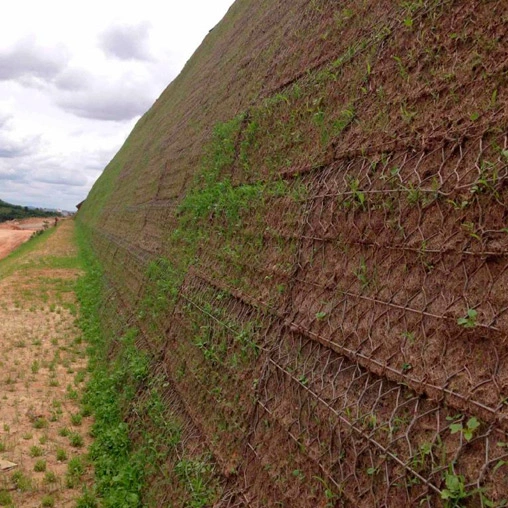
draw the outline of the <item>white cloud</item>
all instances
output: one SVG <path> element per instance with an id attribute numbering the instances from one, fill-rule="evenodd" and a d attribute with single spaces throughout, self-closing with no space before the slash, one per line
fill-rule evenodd
<path id="1" fill-rule="evenodd" d="M 144 21 L 136 25 L 131 25 L 125 24 L 112 26 L 100 35 L 99 39 L 101 48 L 108 56 L 112 56 L 122 60 L 151 60 L 148 44 L 148 39 L 151 25 L 148 21 Z"/>
<path id="2" fill-rule="evenodd" d="M 19 0 L 10 4 L 0 19 L 0 198 L 14 203 L 70 209 L 85 198 L 93 183 L 124 141 L 138 117 L 146 111 L 183 66 L 202 39 L 224 14 L 234 0 L 190 0 L 186 2 L 150 0 L 139 2 L 89 0 L 85 5 L 59 0 Z"/>
<path id="3" fill-rule="evenodd" d="M 146 83 L 140 83 L 133 80 L 120 80 L 112 82 L 96 81 L 88 85 L 88 87 L 81 90 L 60 93 L 56 97 L 56 104 L 68 112 L 83 118 L 111 121 L 124 121 L 140 116 L 148 109 L 153 102 L 154 98 L 146 89 L 150 86 Z"/>
<path id="4" fill-rule="evenodd" d="M 50 80 L 60 73 L 67 64 L 69 57 L 68 53 L 62 45 L 50 48 L 45 48 L 38 45 L 35 39 L 35 35 L 31 35 L 17 42 L 11 48 L 0 50 L 0 80 L 11 80 L 33 78 L 44 80 Z"/>

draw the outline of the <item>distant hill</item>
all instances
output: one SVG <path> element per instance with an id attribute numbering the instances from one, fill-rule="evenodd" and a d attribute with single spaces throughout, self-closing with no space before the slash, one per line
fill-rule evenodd
<path id="1" fill-rule="evenodd" d="M 16 219 L 22 219 L 32 217 L 48 217 L 61 216 L 60 212 L 52 211 L 47 211 L 43 209 L 23 206 L 15 205 L 6 202 L 0 199 L 0 223 L 3 222 Z"/>

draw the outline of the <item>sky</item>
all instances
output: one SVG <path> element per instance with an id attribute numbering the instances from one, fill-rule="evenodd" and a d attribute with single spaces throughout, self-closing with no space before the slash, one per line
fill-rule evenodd
<path id="1" fill-rule="evenodd" d="M 72 210 L 84 199 L 104 168 L 121 146 L 137 121 L 176 76 L 207 34 L 225 15 L 234 0 L 99 0 L 73 2 L 58 0 L 17 0 L 4 9 L 0 21 L 0 199 L 15 204 Z"/>

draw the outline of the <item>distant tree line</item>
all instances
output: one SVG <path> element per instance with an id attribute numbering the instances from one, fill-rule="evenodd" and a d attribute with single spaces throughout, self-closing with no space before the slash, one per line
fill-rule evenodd
<path id="1" fill-rule="evenodd" d="M 61 216 L 61 214 L 55 211 L 47 211 L 37 208 L 29 208 L 25 206 L 13 205 L 0 200 L 0 223 L 3 222 L 16 219 L 22 219 L 32 217 L 50 217 Z"/>

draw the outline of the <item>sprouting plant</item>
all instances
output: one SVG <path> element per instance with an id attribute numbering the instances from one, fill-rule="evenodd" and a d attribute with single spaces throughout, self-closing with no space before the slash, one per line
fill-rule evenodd
<path id="1" fill-rule="evenodd" d="M 371 281 L 369 277 L 367 266 L 364 258 L 361 258 L 359 267 L 356 269 L 354 273 L 356 277 L 357 277 L 361 284 L 362 289 L 365 289 L 370 285 Z"/>
<path id="2" fill-rule="evenodd" d="M 353 198 L 353 202 L 354 202 L 361 207 L 363 207 L 365 202 L 365 193 L 360 190 L 359 187 L 360 183 L 359 179 L 351 179 L 349 183 L 350 188 Z"/>
<path id="3" fill-rule="evenodd" d="M 413 368 L 411 363 L 403 363 L 402 367 L 401 369 L 403 373 L 405 373 L 409 371 Z"/>
<path id="4" fill-rule="evenodd" d="M 392 56 L 395 61 L 397 65 L 400 77 L 405 80 L 407 80 L 409 75 L 405 67 L 404 66 L 401 58 L 397 56 Z"/>
<path id="5" fill-rule="evenodd" d="M 450 204 L 455 210 L 462 210 L 466 208 L 469 204 L 469 201 L 464 199 L 460 200 L 459 199 L 455 200 L 449 198 L 446 202 Z"/>
<path id="6" fill-rule="evenodd" d="M 466 233 L 471 237 L 477 240 L 481 240 L 480 236 L 476 233 L 475 228 L 475 226 L 473 222 L 464 222 L 463 221 L 462 226 Z"/>
<path id="7" fill-rule="evenodd" d="M 356 111 L 353 104 L 348 106 L 348 107 L 341 111 L 338 117 L 334 120 L 333 125 L 333 135 L 337 136 L 346 129 L 349 125 L 356 117 Z"/>
<path id="8" fill-rule="evenodd" d="M 331 508 L 335 506 L 335 503 L 338 498 L 337 494 L 335 494 L 326 481 L 322 478 L 317 476 L 313 476 L 313 478 L 317 480 L 323 486 L 324 490 L 325 497 L 327 501 L 325 508 Z"/>
<path id="9" fill-rule="evenodd" d="M 317 320 L 322 320 L 327 316 L 327 312 L 321 311 L 322 312 L 317 312 L 315 316 Z"/>
<path id="10" fill-rule="evenodd" d="M 303 481 L 305 479 L 305 475 L 301 470 L 297 469 L 296 469 L 292 471 L 292 476 L 293 476 L 299 480 L 299 481 Z"/>
<path id="11" fill-rule="evenodd" d="M 473 328 L 476 326 L 477 312 L 475 309 L 469 308 L 465 317 L 461 317 L 457 319 L 457 324 L 464 327 L 465 328 Z"/>
<path id="12" fill-rule="evenodd" d="M 421 198 L 421 192 L 419 188 L 413 186 L 413 184 L 410 184 L 407 190 L 408 194 L 407 195 L 408 202 L 412 205 L 413 205 L 419 202 Z"/>
<path id="13" fill-rule="evenodd" d="M 401 116 L 406 123 L 410 123 L 416 117 L 417 113 L 416 111 L 408 107 L 405 102 L 403 102 L 400 107 Z"/>
<path id="14" fill-rule="evenodd" d="M 462 422 L 459 422 L 450 424 L 450 430 L 451 434 L 462 433 L 463 437 L 469 442 L 473 437 L 475 431 L 480 425 L 480 423 L 476 417 L 471 417 L 466 423 L 465 427 Z"/>
<path id="15" fill-rule="evenodd" d="M 441 491 L 441 497 L 445 502 L 445 506 L 449 508 L 459 508 L 461 505 L 461 501 L 470 496 L 465 487 L 465 480 L 464 476 L 455 474 L 451 465 L 449 469 L 445 474 L 445 482 L 446 488 Z"/>
<path id="16" fill-rule="evenodd" d="M 408 28 L 412 28 L 413 26 L 413 18 L 409 16 L 403 20 L 404 26 Z"/>

